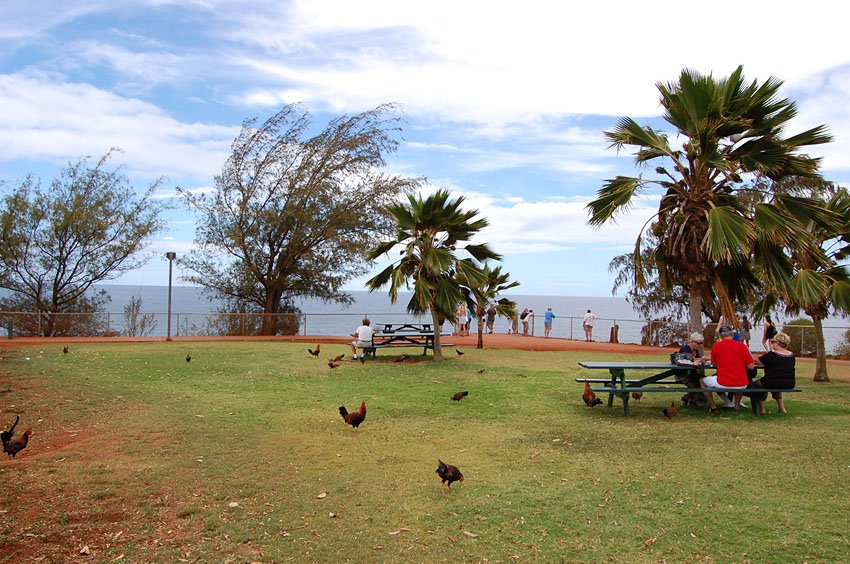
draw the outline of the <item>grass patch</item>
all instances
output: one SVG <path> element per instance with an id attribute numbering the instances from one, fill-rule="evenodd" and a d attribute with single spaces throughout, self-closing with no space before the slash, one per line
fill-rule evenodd
<path id="1" fill-rule="evenodd" d="M 262 342 L 210 343 L 77 344 L 64 356 L 59 345 L 0 351 L 0 408 L 4 426 L 17 414 L 35 430 L 30 446 L 14 461 L 0 463 L 0 481 L 11 494 L 0 498 L 0 562 L 30 557 L 59 562 L 72 558 L 86 545 L 95 561 L 167 562 L 400 561 L 716 561 L 835 562 L 848 553 L 850 446 L 850 367 L 831 365 L 832 384 L 810 383 L 813 365 L 800 363 L 797 383 L 805 392 L 787 397 L 788 416 L 779 416 L 771 399 L 764 419 L 744 413 L 711 418 L 701 409 L 684 408 L 672 423 L 660 414 L 670 395 L 646 396 L 623 418 L 621 405 L 585 409 L 575 377 L 594 374 L 577 366 L 579 360 L 615 360 L 604 354 L 472 349 L 443 363 L 419 362 L 396 364 L 390 354 L 362 363 L 347 360 L 331 371 L 323 359 L 346 351 L 343 345 L 327 345 L 320 360 L 307 355 L 304 345 Z M 460 467 L 467 480 L 443 494 L 435 470 L 438 458 Z M 357 432 L 343 424 L 337 407 L 356 409 L 362 399 L 368 403 L 368 418 Z M 459 389 L 470 392 L 460 403 L 449 399 Z"/>

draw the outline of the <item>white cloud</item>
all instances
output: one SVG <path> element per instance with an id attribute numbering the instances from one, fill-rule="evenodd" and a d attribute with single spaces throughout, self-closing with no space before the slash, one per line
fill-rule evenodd
<path id="1" fill-rule="evenodd" d="M 35 76 L 12 74 L 0 76 L 0 105 L 5 109 L 0 115 L 0 137 L 6 140 L 0 159 L 42 159 L 54 162 L 67 162 L 83 156 L 99 156 L 116 146 L 124 149 L 128 172 L 151 177 L 161 176 L 210 180 L 215 171 L 220 169 L 229 152 L 229 147 L 239 128 L 213 124 L 180 122 L 155 105 L 136 99 L 123 97 L 87 84 L 65 82 L 41 75 Z"/>

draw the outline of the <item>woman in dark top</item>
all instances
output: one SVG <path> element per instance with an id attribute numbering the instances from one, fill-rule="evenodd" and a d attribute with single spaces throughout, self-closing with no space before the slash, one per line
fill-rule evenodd
<path id="1" fill-rule="evenodd" d="M 776 335 L 777 331 L 776 326 L 769 315 L 765 317 L 763 337 L 762 343 L 766 351 L 773 351 L 772 340 Z"/>
<path id="2" fill-rule="evenodd" d="M 787 347 L 790 343 L 790 337 L 784 333 L 778 333 L 771 340 L 773 350 L 759 357 L 760 362 L 764 368 L 764 376 L 760 379 L 753 382 L 753 387 L 788 389 L 794 388 L 796 384 L 795 377 L 795 356 Z M 759 394 L 752 394 L 752 399 L 757 402 L 757 411 L 760 416 L 765 414 L 764 402 L 767 396 L 766 392 Z M 780 413 L 787 413 L 781 392 L 772 392 L 773 397 L 777 402 Z"/>

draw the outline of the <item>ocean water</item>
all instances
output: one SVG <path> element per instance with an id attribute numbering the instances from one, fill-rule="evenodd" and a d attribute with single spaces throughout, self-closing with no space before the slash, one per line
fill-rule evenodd
<path id="1" fill-rule="evenodd" d="M 551 337 L 584 339 L 581 321 L 585 312 L 590 308 L 598 318 L 594 330 L 594 341 L 608 341 L 613 326 L 618 325 L 618 341 L 626 343 L 641 343 L 641 331 L 648 325 L 624 298 L 521 295 L 509 295 L 521 309 L 527 307 L 535 312 L 530 331 L 536 335 L 543 335 L 543 314 L 548 306 L 556 314 Z M 316 300 L 298 300 L 295 305 L 302 311 L 299 321 L 299 334 L 349 336 L 359 324 L 363 317 L 369 317 L 374 324 L 431 321 L 430 316 L 420 319 L 406 313 L 406 306 L 411 294 L 400 293 L 398 303 L 392 304 L 386 292 L 351 291 L 355 302 L 348 306 Z M 97 289 L 106 291 L 111 299 L 107 308 L 110 313 L 110 329 L 120 333 L 124 327 L 123 310 L 133 296 L 142 299 L 141 313 L 150 315 L 156 324 L 148 335 L 165 337 L 167 330 L 168 286 L 99 285 Z M 204 327 L 221 305 L 199 287 L 172 286 L 172 336 L 204 334 Z M 850 326 L 846 319 L 831 318 L 826 320 L 824 333 L 828 352 L 843 341 L 844 334 Z M 756 326 L 752 332 L 751 350 L 762 351 L 761 341 L 762 327 Z M 508 319 L 498 318 L 495 325 L 495 332 L 506 333 L 509 326 Z M 783 324 L 782 316 L 773 316 L 779 326 Z M 446 323 L 445 330 L 452 330 L 451 324 Z M 471 331 L 477 330 L 474 322 Z M 657 329 L 658 321 L 652 326 Z"/>

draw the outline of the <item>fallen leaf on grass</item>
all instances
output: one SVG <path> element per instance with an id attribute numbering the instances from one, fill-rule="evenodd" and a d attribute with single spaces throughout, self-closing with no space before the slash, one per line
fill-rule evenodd
<path id="1" fill-rule="evenodd" d="M 656 537 L 655 537 L 645 540 L 644 542 L 644 546 L 648 547 L 656 543 L 657 539 Z"/>
<path id="2" fill-rule="evenodd" d="M 371 548 L 374 550 L 382 550 L 385 548 L 381 545 L 373 545 Z"/>
<path id="3" fill-rule="evenodd" d="M 467 537 L 475 539 L 475 538 L 479 538 L 480 535 L 473 533 L 469 531 L 464 530 L 463 533 Z"/>
<path id="4" fill-rule="evenodd" d="M 402 527 L 395 531 L 390 532 L 387 534 L 392 535 L 397 535 L 401 533 L 402 532 L 411 531 L 411 529 L 406 527 Z"/>
<path id="5" fill-rule="evenodd" d="M 330 517 L 328 518 L 333 518 L 337 517 L 337 514 L 332 512 L 329 512 L 328 516 Z"/>
<path id="6" fill-rule="evenodd" d="M 80 555 L 89 555 L 91 551 L 90 550 L 88 546 L 86 545 L 81 548 L 79 552 Z"/>
<path id="7" fill-rule="evenodd" d="M 317 495 L 316 494 L 316 499 L 323 499 L 327 497 L 327 492 L 322 492 Z"/>

